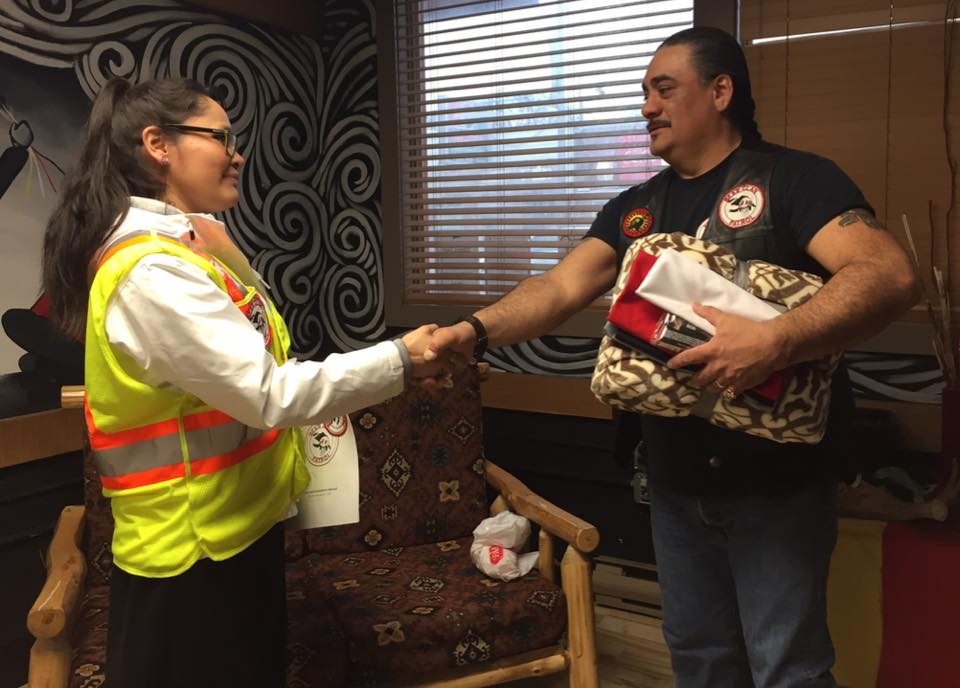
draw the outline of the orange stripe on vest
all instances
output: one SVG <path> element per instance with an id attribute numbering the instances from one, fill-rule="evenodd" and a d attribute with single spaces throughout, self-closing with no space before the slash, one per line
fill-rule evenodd
<path id="1" fill-rule="evenodd" d="M 101 482 L 105 488 L 113 490 L 123 490 L 136 488 L 186 476 L 184 463 L 179 463 L 146 470 L 121 476 L 112 476 L 100 475 Z"/>
<path id="2" fill-rule="evenodd" d="M 157 423 L 112 433 L 103 432 L 97 428 L 94 421 L 88 404 L 85 399 L 84 407 L 91 448 L 95 451 L 114 449 L 154 439 L 160 437 L 179 433 L 178 419 L 171 419 Z M 188 431 L 212 427 L 237 421 L 221 411 L 213 410 L 189 415 L 183 417 L 184 430 Z"/>

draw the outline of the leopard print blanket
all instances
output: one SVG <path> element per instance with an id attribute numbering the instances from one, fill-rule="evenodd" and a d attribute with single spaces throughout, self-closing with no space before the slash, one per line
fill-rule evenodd
<path id="1" fill-rule="evenodd" d="M 689 384 L 694 373 L 684 370 L 672 370 L 644 353 L 620 346 L 608 336 L 603 336 L 590 389 L 602 403 L 627 411 L 673 417 L 686 416 L 694 412 L 720 427 L 744 432 L 779 442 L 816 443 L 823 438 L 829 411 L 832 376 L 840 358 L 840 353 L 795 366 L 779 399 L 772 409 L 754 404 L 744 395 L 728 401 L 713 392 Z M 736 280 L 737 258 L 727 249 L 682 233 L 658 233 L 635 241 L 627 251 L 613 294 L 615 303 L 627 281 L 634 259 L 640 250 L 656 256 L 665 249 L 673 249 L 730 280 Z M 753 259 L 747 263 L 747 291 L 757 297 L 791 309 L 810 299 L 823 284 L 818 276 Z"/>

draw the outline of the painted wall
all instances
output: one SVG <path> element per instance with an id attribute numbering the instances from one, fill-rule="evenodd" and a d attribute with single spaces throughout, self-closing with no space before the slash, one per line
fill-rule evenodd
<path id="1" fill-rule="evenodd" d="M 0 4 L 0 93 L 8 107 L 0 118 L 28 122 L 34 133 L 33 149 L 68 168 L 74 161 L 92 98 L 107 78 L 121 76 L 136 82 L 159 77 L 192 77 L 220 93 L 247 162 L 241 178 L 241 203 L 223 215 L 233 236 L 274 289 L 274 295 L 290 327 L 296 351 L 301 357 L 317 357 L 329 352 L 356 348 L 383 336 L 381 228 L 378 200 L 380 175 L 372 6 L 362 1 L 325 2 L 320 41 L 234 19 L 172 1 L 103 0 L 99 2 L 50 4 L 39 0 L 11 0 Z M 3 308 L 31 306 L 37 295 L 43 230 L 61 175 L 47 162 L 25 164 L 0 201 L 0 235 L 7 249 L 0 260 L 0 290 Z M 0 371 L 15 370 L 19 350 L 4 337 L 0 355 Z"/>
<path id="2" fill-rule="evenodd" d="M 79 151 L 78 132 L 82 129 L 85 116 L 83 108 L 86 99 L 73 73 L 62 70 L 46 70 L 45 78 L 39 79 L 16 58 L 4 52 L 0 56 L 0 99 L 5 103 L 0 112 L 0 148 L 6 154 L 0 161 L 1 178 L 7 179 L 19 170 L 0 200 L 0 240 L 4 249 L 0 253 L 0 305 L 3 311 L 11 307 L 29 307 L 36 300 L 40 287 L 39 269 L 45 221 L 56 200 L 55 188 L 59 188 L 61 175 L 55 167 L 75 158 Z M 16 371 L 18 358 L 23 352 L 3 335 L 0 339 L 0 372 Z M 34 150 L 51 158 L 52 164 L 34 151 L 20 167 L 20 156 L 14 156 L 14 141 L 23 145 L 32 137 Z"/>

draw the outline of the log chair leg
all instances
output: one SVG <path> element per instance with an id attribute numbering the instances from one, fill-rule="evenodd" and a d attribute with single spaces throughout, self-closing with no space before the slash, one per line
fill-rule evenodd
<path id="1" fill-rule="evenodd" d="M 570 662 L 569 681 L 570 688 L 598 688 L 598 681 L 592 585 L 590 563 L 587 558 L 572 546 L 568 546 L 562 562 L 562 585 L 566 597 L 568 612 L 568 633 Z"/>
<path id="2" fill-rule="evenodd" d="M 72 649 L 70 644 L 62 636 L 54 638 L 37 639 L 31 649 L 29 667 L 28 688 L 66 688 L 69 683 L 69 675 L 72 657 Z"/>

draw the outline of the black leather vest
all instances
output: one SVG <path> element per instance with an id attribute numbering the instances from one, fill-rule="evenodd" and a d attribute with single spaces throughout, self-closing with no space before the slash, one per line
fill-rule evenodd
<path id="1" fill-rule="evenodd" d="M 774 225 L 770 191 L 770 182 L 776 162 L 788 149 L 772 144 L 758 142 L 742 146 L 732 153 L 719 196 L 713 204 L 713 210 L 698 229 L 658 226 L 658 219 L 664 212 L 671 171 L 665 170 L 636 188 L 628 198 L 620 218 L 617 258 L 620 265 L 629 246 L 639 237 L 658 231 L 684 231 L 723 246 L 731 251 L 741 260 L 760 259 L 790 268 L 798 268 L 803 255 L 792 241 L 786 227 L 777 229 Z"/>

